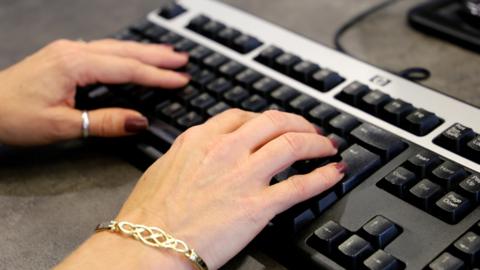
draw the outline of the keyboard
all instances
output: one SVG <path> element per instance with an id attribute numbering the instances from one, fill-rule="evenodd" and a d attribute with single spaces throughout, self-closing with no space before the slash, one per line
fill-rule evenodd
<path id="1" fill-rule="evenodd" d="M 145 168 L 161 156 L 180 133 L 232 107 L 252 111 L 279 110 L 300 114 L 323 129 L 339 146 L 339 154 L 333 157 L 300 161 L 273 177 L 272 185 L 293 175 L 306 173 L 329 162 L 345 161 L 349 169 L 343 180 L 333 188 L 276 216 L 253 242 L 260 250 L 288 269 L 474 269 L 480 266 L 480 109 L 457 100 L 335 51 L 275 25 L 217 1 L 181 0 L 162 7 L 111 36 L 116 39 L 171 44 L 176 50 L 190 53 L 190 62 L 181 70 L 193 76 L 190 84 L 176 91 L 163 91 L 131 84 L 117 85 L 95 85 L 79 89 L 76 98 L 78 108 L 88 110 L 103 107 L 119 106 L 139 110 L 149 118 L 151 125 L 147 131 L 137 136 L 119 141 L 118 146 L 132 162 Z"/>

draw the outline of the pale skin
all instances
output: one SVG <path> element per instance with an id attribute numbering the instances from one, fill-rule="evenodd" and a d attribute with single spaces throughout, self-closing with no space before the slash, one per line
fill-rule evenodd
<path id="1" fill-rule="evenodd" d="M 298 160 L 330 156 L 338 153 L 334 143 L 320 134 L 315 126 L 300 116 L 276 111 L 254 113 L 233 109 L 216 116 L 201 125 L 189 129 L 178 137 L 168 152 L 146 171 L 119 212 L 115 220 L 160 227 L 175 237 L 184 241 L 200 255 L 211 269 L 218 269 L 249 243 L 267 224 L 272 218 L 295 204 L 310 198 L 330 188 L 342 178 L 345 168 L 343 164 L 329 164 L 305 175 L 297 175 L 269 187 L 270 178 Z M 176 53 L 169 47 L 108 40 L 88 42 L 57 41 L 16 65 L 0 73 L 0 102 L 0 143 L 15 145 L 38 145 L 81 137 L 81 112 L 73 108 L 76 87 L 97 83 L 125 83 L 130 82 L 167 89 L 174 89 L 186 85 L 189 79 L 187 75 L 167 70 L 180 67 L 188 61 L 188 55 Z M 56 268 L 59 269 L 195 269 L 184 257 L 172 251 L 148 247 L 135 240 L 109 232 L 102 232 L 93 235 Z M 131 135 L 126 123 L 133 119 L 138 123 L 148 123 L 140 113 L 125 109 L 109 108 L 89 112 L 91 122 L 90 135 L 107 137 Z"/>

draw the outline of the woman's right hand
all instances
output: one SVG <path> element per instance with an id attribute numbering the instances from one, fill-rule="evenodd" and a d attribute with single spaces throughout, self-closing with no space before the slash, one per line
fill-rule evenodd
<path id="1" fill-rule="evenodd" d="M 211 119 L 204 124 L 189 129 L 178 138 L 167 153 L 150 167 L 139 181 L 118 215 L 117 220 L 159 227 L 179 239 L 183 240 L 205 260 L 210 269 L 218 269 L 243 248 L 262 230 L 273 217 L 294 205 L 318 194 L 330 188 L 342 178 L 345 167 L 343 163 L 329 164 L 305 175 L 297 175 L 272 186 L 268 185 L 273 176 L 298 160 L 309 159 L 330 156 L 338 153 L 334 143 L 317 132 L 315 126 L 298 115 L 276 111 L 269 111 L 259 114 L 236 110 L 230 110 Z M 185 258 L 178 257 L 172 252 L 150 248 L 136 243 L 131 239 L 127 239 L 105 232 L 93 236 L 98 241 L 118 241 L 103 252 L 131 253 L 130 259 L 137 258 L 143 267 L 151 269 L 192 269 Z M 125 269 L 125 258 L 119 257 L 106 264 L 112 269 L 118 266 Z M 114 249 L 126 248 L 130 244 L 132 249 L 119 251 Z"/>

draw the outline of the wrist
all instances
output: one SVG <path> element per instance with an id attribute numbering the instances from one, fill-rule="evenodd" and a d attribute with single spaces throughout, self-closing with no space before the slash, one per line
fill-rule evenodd
<path id="1" fill-rule="evenodd" d="M 68 265 L 83 268 L 98 269 L 167 269 L 190 270 L 195 270 L 192 264 L 183 255 L 170 250 L 164 249 L 153 248 L 139 242 L 116 233 L 106 231 L 97 233 L 90 238 L 57 268 L 62 269 L 69 269 Z"/>

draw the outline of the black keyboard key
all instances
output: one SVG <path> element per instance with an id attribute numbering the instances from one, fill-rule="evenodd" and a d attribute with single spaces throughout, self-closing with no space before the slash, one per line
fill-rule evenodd
<path id="1" fill-rule="evenodd" d="M 310 96 L 305 94 L 302 94 L 291 101 L 290 101 L 289 105 L 294 111 L 303 115 L 306 115 L 310 109 L 314 108 L 313 107 L 318 105 L 319 103 L 316 99 Z"/>
<path id="2" fill-rule="evenodd" d="M 283 181 L 286 180 L 292 176 L 298 174 L 298 172 L 295 168 L 291 167 L 289 167 L 284 170 L 278 173 L 272 178 L 271 183 L 271 184 L 275 184 Z"/>
<path id="3" fill-rule="evenodd" d="M 285 86 L 282 86 L 276 90 L 274 90 L 271 94 L 272 99 L 273 99 L 282 106 L 286 106 L 291 100 L 300 95 L 300 92 L 288 86 L 283 85 Z"/>
<path id="4" fill-rule="evenodd" d="M 162 17 L 167 19 L 171 19 L 176 17 L 181 14 L 185 12 L 186 10 L 184 7 L 174 2 L 166 5 L 161 8 L 159 14 Z"/>
<path id="5" fill-rule="evenodd" d="M 347 230 L 337 223 L 333 221 L 329 221 L 324 224 L 314 231 L 313 235 L 309 238 L 308 243 L 311 247 L 322 253 L 326 255 L 331 255 L 338 245 L 343 242 L 347 238 L 349 234 Z"/>
<path id="6" fill-rule="evenodd" d="M 203 46 L 199 45 L 198 46 L 191 50 L 189 53 L 190 60 L 197 63 L 201 63 L 203 60 L 205 58 L 211 54 L 213 53 L 213 51 Z"/>
<path id="7" fill-rule="evenodd" d="M 197 32 L 200 32 L 204 25 L 210 21 L 210 18 L 204 15 L 199 15 L 192 19 L 187 26 L 187 28 Z"/>
<path id="8" fill-rule="evenodd" d="M 364 146 L 376 153 L 380 154 L 385 161 L 389 161 L 395 157 L 405 149 L 407 148 L 407 144 L 395 135 L 368 123 L 364 123 L 356 128 L 350 133 L 353 138 L 359 143 Z"/>
<path id="9" fill-rule="evenodd" d="M 472 232 L 468 232 L 464 235 L 453 244 L 453 248 L 452 252 L 456 255 L 461 259 L 465 261 L 467 265 L 473 266 L 477 266 L 480 262 L 480 236 L 477 234 Z"/>
<path id="10" fill-rule="evenodd" d="M 234 39 L 232 46 L 233 49 L 241 53 L 248 53 L 262 45 L 263 43 L 256 38 L 245 34 L 243 34 Z"/>
<path id="11" fill-rule="evenodd" d="M 185 38 L 183 39 L 174 44 L 174 49 L 179 52 L 187 52 L 189 51 L 198 45 L 194 42 L 188 39 Z"/>
<path id="12" fill-rule="evenodd" d="M 361 265 L 366 258 L 372 254 L 374 250 L 370 243 L 365 240 L 357 235 L 353 235 L 345 241 L 339 245 L 338 249 L 339 255 L 339 261 L 348 269 L 354 270 L 357 269 L 361 269 Z"/>
<path id="13" fill-rule="evenodd" d="M 212 117 L 227 110 L 231 108 L 232 107 L 228 106 L 225 102 L 218 102 L 207 110 L 207 115 L 211 117 Z"/>
<path id="14" fill-rule="evenodd" d="M 268 104 L 267 100 L 262 97 L 258 95 L 253 95 L 246 100 L 242 102 L 241 107 L 246 110 L 249 111 L 255 112 L 259 112 L 265 109 L 268 105 Z"/>
<path id="15" fill-rule="evenodd" d="M 456 123 L 450 127 L 439 136 L 435 140 L 435 142 L 445 148 L 457 153 L 464 153 L 465 151 L 466 145 L 469 141 L 473 139 L 475 135 L 474 131 L 470 128 L 458 123 Z"/>
<path id="16" fill-rule="evenodd" d="M 215 75 L 210 71 L 205 69 L 197 72 L 192 76 L 191 82 L 200 88 L 203 89 L 205 88 L 207 84 L 216 79 Z"/>
<path id="17" fill-rule="evenodd" d="M 318 105 L 309 111 L 308 116 L 309 119 L 315 123 L 321 126 L 326 126 L 329 120 L 338 115 L 340 112 L 336 110 L 333 106 L 323 103 L 319 105 Z"/>
<path id="18" fill-rule="evenodd" d="M 264 109 L 267 110 L 272 110 L 285 111 L 285 109 L 281 106 L 277 104 L 273 103 L 274 104 L 270 104 L 267 108 Z"/>
<path id="19" fill-rule="evenodd" d="M 145 31 L 144 34 L 146 36 L 152 40 L 157 41 L 161 38 L 161 36 L 167 33 L 169 31 L 164 28 L 157 25 L 153 25 Z"/>
<path id="20" fill-rule="evenodd" d="M 476 137 L 469 142 L 467 144 L 466 152 L 466 156 L 470 158 L 472 160 L 478 163 L 480 163 L 480 135 L 477 134 Z"/>
<path id="21" fill-rule="evenodd" d="M 311 75 L 319 70 L 320 70 L 320 68 L 318 64 L 313 63 L 309 61 L 302 61 L 294 66 L 291 75 L 294 78 L 304 83 L 308 83 Z"/>
<path id="22" fill-rule="evenodd" d="M 231 47 L 233 43 L 233 42 L 237 37 L 241 35 L 241 32 L 233 28 L 227 27 L 219 32 L 216 38 L 221 43 L 229 47 Z"/>
<path id="23" fill-rule="evenodd" d="M 442 120 L 435 115 L 434 113 L 427 111 L 423 109 L 417 109 L 408 115 L 405 119 L 404 128 L 413 133 L 419 136 L 423 136 L 427 134 L 440 124 L 442 123 Z"/>
<path id="24" fill-rule="evenodd" d="M 204 118 L 195 112 L 192 111 L 181 117 L 177 119 L 177 125 L 184 129 L 187 129 L 193 126 L 200 124 L 204 122 Z"/>
<path id="25" fill-rule="evenodd" d="M 409 103 L 399 99 L 395 99 L 384 106 L 382 111 L 380 113 L 380 117 L 390 123 L 397 126 L 400 126 L 404 118 L 414 110 L 414 109 L 413 105 Z"/>
<path id="26" fill-rule="evenodd" d="M 280 49 L 280 48 L 273 46 L 269 46 L 260 53 L 256 58 L 257 61 L 262 63 L 268 66 L 273 67 L 275 60 L 279 55 L 283 54 L 283 50 Z"/>
<path id="27" fill-rule="evenodd" d="M 213 53 L 213 54 L 203 59 L 203 64 L 207 67 L 214 70 L 218 69 L 221 65 L 225 64 L 228 60 L 228 58 L 218 53 Z"/>
<path id="28" fill-rule="evenodd" d="M 426 211 L 430 211 L 434 203 L 438 198 L 442 196 L 443 190 L 441 186 L 427 179 L 423 179 L 409 190 L 409 194 L 413 204 L 417 205 L 417 206 Z"/>
<path id="29" fill-rule="evenodd" d="M 337 73 L 328 69 L 322 69 L 312 74 L 309 84 L 316 89 L 322 92 L 326 92 L 332 89 L 344 81 L 345 79 Z"/>
<path id="30" fill-rule="evenodd" d="M 210 83 L 206 86 L 206 90 L 213 94 L 214 95 L 219 98 L 227 91 L 231 89 L 233 86 L 233 84 L 228 80 L 222 77 L 223 78 L 219 78 Z"/>
<path id="31" fill-rule="evenodd" d="M 339 115 L 330 120 L 328 124 L 329 128 L 335 133 L 343 137 L 346 137 L 353 129 L 357 127 L 360 123 L 356 118 L 348 114 L 343 113 Z"/>
<path id="32" fill-rule="evenodd" d="M 327 136 L 330 140 L 334 142 L 336 147 L 340 152 L 343 151 L 348 148 L 348 143 L 346 139 L 334 133 L 332 133 Z"/>
<path id="33" fill-rule="evenodd" d="M 244 88 L 240 86 L 237 86 L 235 87 L 224 94 L 224 98 L 229 102 L 236 106 L 239 106 L 241 102 L 249 96 L 249 91 Z"/>
<path id="34" fill-rule="evenodd" d="M 136 23 L 129 28 L 134 32 L 138 34 L 144 34 L 149 28 L 154 26 L 154 24 L 150 22 L 150 21 L 146 19 L 142 19 L 142 20 Z"/>
<path id="35" fill-rule="evenodd" d="M 191 106 L 203 112 L 205 111 L 214 104 L 216 103 L 216 102 L 215 98 L 214 98 L 207 93 L 203 93 L 190 101 Z"/>
<path id="36" fill-rule="evenodd" d="M 362 97 L 360 104 L 361 108 L 365 111 L 371 114 L 376 115 L 380 114 L 381 110 L 383 109 L 384 105 L 391 101 L 392 98 L 389 95 L 382 92 L 378 90 L 373 90 Z"/>
<path id="37" fill-rule="evenodd" d="M 122 31 L 111 36 L 111 38 L 121 40 L 126 40 L 139 42 L 144 40 L 150 42 L 149 40 L 145 39 L 139 34 L 136 32 L 131 31 L 127 29 L 128 30 L 122 30 Z"/>
<path id="38" fill-rule="evenodd" d="M 428 269 L 431 270 L 464 270 L 465 268 L 465 264 L 463 261 L 447 252 L 444 252 L 437 258 L 431 263 L 429 264 Z"/>
<path id="39" fill-rule="evenodd" d="M 260 80 L 253 84 L 253 90 L 259 94 L 263 96 L 266 96 L 272 91 L 280 86 L 280 83 L 270 78 L 266 77 L 264 77 L 264 78 Z"/>
<path id="40" fill-rule="evenodd" d="M 161 110 L 161 115 L 162 115 L 170 120 L 175 119 L 183 115 L 187 112 L 186 108 L 184 106 L 177 102 L 175 102 L 170 104 Z"/>
<path id="41" fill-rule="evenodd" d="M 363 264 L 364 267 L 369 270 L 398 270 L 405 269 L 400 261 L 390 254 L 382 250 L 377 250 L 377 251 L 365 260 Z"/>
<path id="42" fill-rule="evenodd" d="M 370 91 L 369 87 L 366 85 L 362 84 L 356 81 L 346 86 L 336 97 L 341 100 L 349 104 L 354 106 L 358 106 L 362 97 Z"/>
<path id="43" fill-rule="evenodd" d="M 399 167 L 393 171 L 386 176 L 382 181 L 380 185 L 383 188 L 397 196 L 404 198 L 407 192 L 414 184 L 417 180 L 416 175 L 412 172 L 408 170 L 403 167 Z"/>
<path id="44" fill-rule="evenodd" d="M 446 161 L 440 165 L 432 171 L 433 180 L 448 190 L 451 190 L 458 182 L 466 177 L 467 173 L 461 165 L 454 163 L 450 161 Z"/>
<path id="45" fill-rule="evenodd" d="M 392 240 L 398 236 L 400 232 L 398 227 L 396 224 L 382 216 L 376 216 L 366 224 L 362 228 L 360 233 L 365 239 L 371 243 L 376 248 L 384 249 Z"/>
<path id="46" fill-rule="evenodd" d="M 460 190 L 460 191 L 473 201 L 477 203 L 480 203 L 480 175 L 476 174 L 472 174 L 465 179 L 459 184 Z"/>
<path id="47" fill-rule="evenodd" d="M 180 90 L 177 94 L 180 99 L 186 104 L 187 103 L 192 99 L 198 95 L 199 95 L 200 91 L 196 88 L 190 85 L 189 85 L 184 88 L 185 89 Z"/>
<path id="48" fill-rule="evenodd" d="M 356 186 L 374 171 L 381 166 L 381 160 L 379 156 L 367 150 L 358 144 L 354 144 L 347 149 L 341 153 L 342 162 L 346 162 L 346 172 L 344 177 L 338 185 L 338 189 L 339 195 L 343 195 L 352 189 Z"/>
<path id="49" fill-rule="evenodd" d="M 471 207 L 471 202 L 466 198 L 460 195 L 455 192 L 451 191 L 445 195 L 436 202 L 436 216 L 450 223 L 454 224 L 459 222 L 469 211 Z"/>
<path id="50" fill-rule="evenodd" d="M 250 89 L 251 85 L 263 77 L 260 73 L 251 69 L 246 69 L 240 73 L 235 77 L 236 81 L 242 85 Z"/>
<path id="51" fill-rule="evenodd" d="M 200 71 L 200 67 L 197 65 L 190 62 L 190 63 L 187 64 L 184 68 L 185 72 L 191 75 L 192 76 L 196 74 L 196 73 Z"/>
<path id="52" fill-rule="evenodd" d="M 413 170 L 417 175 L 421 177 L 425 177 L 429 171 L 430 171 L 435 167 L 439 165 L 442 162 L 438 155 L 434 153 L 427 150 L 421 150 L 421 151 L 414 155 L 408 159 L 407 166 L 408 168 Z"/>
<path id="53" fill-rule="evenodd" d="M 158 40 L 159 43 L 172 45 L 181 40 L 182 38 L 181 36 L 173 32 L 169 32 L 161 36 Z"/>
<path id="54" fill-rule="evenodd" d="M 210 38 L 214 39 L 216 38 L 218 33 L 226 27 L 223 23 L 216 21 L 211 20 L 204 25 L 203 26 L 200 31 L 201 31 L 202 34 Z"/>
<path id="55" fill-rule="evenodd" d="M 300 57 L 290 53 L 283 53 L 276 58 L 273 64 L 273 68 L 283 73 L 288 74 L 293 70 L 293 67 L 301 61 Z"/>
<path id="56" fill-rule="evenodd" d="M 238 74 L 245 69 L 245 67 L 239 63 L 234 61 L 229 61 L 229 62 L 223 65 L 219 68 L 219 73 L 224 76 L 228 78 L 233 78 Z"/>

